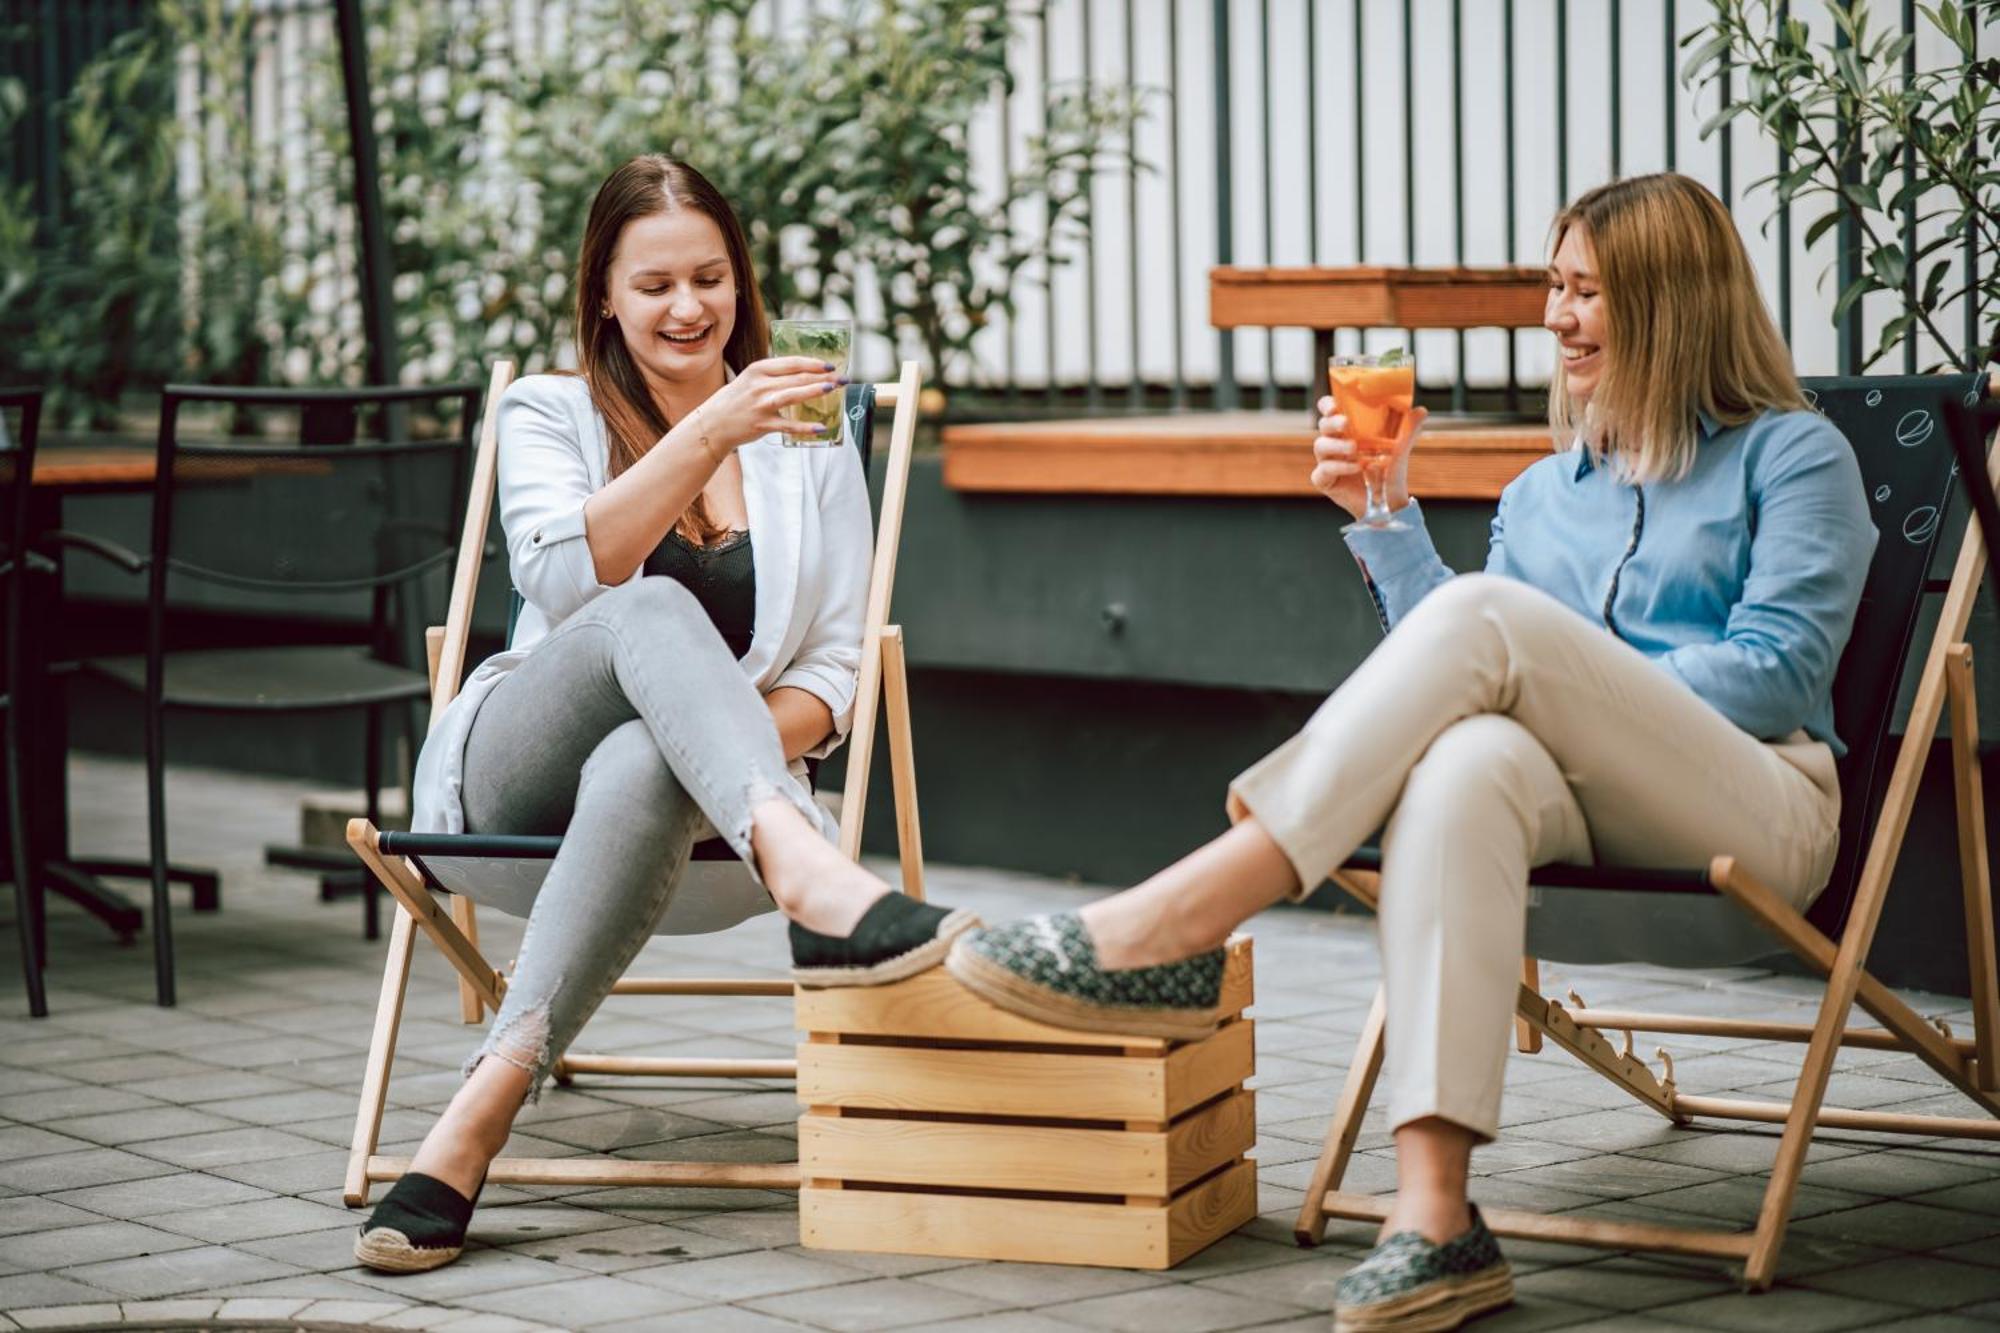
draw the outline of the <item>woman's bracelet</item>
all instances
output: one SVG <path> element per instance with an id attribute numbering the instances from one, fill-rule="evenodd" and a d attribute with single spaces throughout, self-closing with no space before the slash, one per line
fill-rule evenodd
<path id="1" fill-rule="evenodd" d="M 706 404 L 699 406 L 690 414 L 689 422 L 696 427 L 699 446 L 704 453 L 709 456 L 714 464 L 719 467 L 726 461 L 726 454 L 718 456 L 711 446 L 710 437 L 702 413 Z"/>

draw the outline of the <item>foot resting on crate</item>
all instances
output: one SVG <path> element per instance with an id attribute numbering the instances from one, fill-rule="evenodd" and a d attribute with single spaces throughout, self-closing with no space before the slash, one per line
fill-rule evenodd
<path id="1" fill-rule="evenodd" d="M 1357 1266 L 1341 1278 L 1336 1286 L 1335 1333 L 1445 1333 L 1480 1315 L 1513 1302 L 1512 1271 L 1474 1205 L 1471 1228 L 1440 1246 L 1414 1230 L 1400 1231 L 1386 1238 Z"/>
<path id="2" fill-rule="evenodd" d="M 1218 947 L 1177 962 L 1124 969 L 1103 968 L 1083 919 L 1074 913 L 1029 918 L 969 934 L 952 948 L 946 967 L 960 983 L 994 1005 L 1025 1017 L 1067 1028 L 1191 1040 L 1209 1037 L 1217 1028 L 1225 952 Z"/>
<path id="3" fill-rule="evenodd" d="M 956 938 L 979 925 L 978 918 L 965 909 L 952 910 L 918 901 L 902 893 L 890 891 L 869 906 L 848 936 L 836 937 L 818 933 L 793 922 L 789 926 L 794 982 L 809 987 L 876 986 L 902 980 L 941 963 Z"/>
<path id="4" fill-rule="evenodd" d="M 454 1261 L 461 1254 L 478 1194 L 469 1200 L 444 1182 L 418 1171 L 401 1176 L 362 1226 L 354 1244 L 355 1259 L 368 1267 L 387 1273 L 412 1273 L 432 1270 Z"/>

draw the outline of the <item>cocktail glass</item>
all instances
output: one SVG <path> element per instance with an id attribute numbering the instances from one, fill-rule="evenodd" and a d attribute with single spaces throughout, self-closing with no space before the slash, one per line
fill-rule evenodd
<path id="1" fill-rule="evenodd" d="M 854 336 L 854 323 L 850 320 L 773 320 L 770 326 L 771 356 L 810 356 L 834 364 L 828 378 L 836 380 L 846 377 Z M 827 430 L 817 438 L 782 437 L 783 443 L 794 446 L 823 447 L 840 444 L 845 403 L 845 391 L 837 386 L 834 390 L 784 409 L 784 415 L 796 421 L 821 423 Z"/>
<path id="2" fill-rule="evenodd" d="M 1347 419 L 1349 437 L 1354 442 L 1366 490 L 1366 512 L 1344 529 L 1404 530 L 1408 525 L 1395 518 L 1387 503 L 1387 474 L 1415 399 L 1414 361 L 1405 353 L 1397 351 L 1379 354 L 1333 356 L 1328 363 L 1329 384 L 1338 413 Z"/>

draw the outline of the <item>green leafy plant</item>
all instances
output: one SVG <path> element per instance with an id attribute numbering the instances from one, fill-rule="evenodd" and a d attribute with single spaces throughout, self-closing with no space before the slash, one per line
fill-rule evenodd
<path id="1" fill-rule="evenodd" d="M 1704 136 L 1720 132 L 1739 116 L 1750 115 L 1771 135 L 1790 163 L 1766 179 L 1779 206 L 1821 197 L 1827 208 L 1803 233 L 1808 246 L 1844 221 L 1850 222 L 1862 263 L 1839 293 L 1832 312 L 1836 323 L 1870 293 L 1894 294 L 1900 304 L 1866 363 L 1871 365 L 1922 330 L 1956 363 L 1971 368 L 2000 358 L 2000 268 L 1991 259 L 2000 249 L 2000 58 L 1977 56 L 1977 28 L 2000 15 L 2000 0 L 1941 0 L 1916 6 L 1957 55 L 1950 64 L 1903 79 L 1902 62 L 1916 35 L 1875 29 L 1869 0 L 1824 0 L 1839 38 L 1816 44 L 1805 21 L 1782 14 L 1777 0 L 1712 0 L 1714 17 L 1683 43 L 1691 48 L 1682 75 L 1692 85 L 1720 84 L 1728 95 L 1701 130 Z M 1959 300 L 1973 302 L 1976 335 L 1971 341 L 1947 331 L 1945 311 Z M 1961 258 L 1968 239 L 1988 258 L 1976 272 L 1964 273 Z M 1901 231 L 1906 209 L 1914 209 L 1923 235 L 1912 247 Z"/>

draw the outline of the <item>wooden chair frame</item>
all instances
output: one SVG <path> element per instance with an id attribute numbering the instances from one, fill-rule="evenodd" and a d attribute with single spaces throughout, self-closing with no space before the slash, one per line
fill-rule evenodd
<path id="1" fill-rule="evenodd" d="M 1481 1210 L 1490 1228 L 1501 1235 L 1580 1245 L 1741 1260 L 1745 1287 L 1760 1291 L 1771 1286 L 1812 1137 L 1818 1127 L 2000 1141 L 2000 1011 L 1971 651 L 1964 639 L 1987 558 L 1979 522 L 1968 522 L 1845 926 L 1837 944 L 1727 855 L 1710 862 L 1708 880 L 1827 980 L 1816 1020 L 1811 1025 L 1589 1008 L 1571 991 L 1572 1009 L 1540 994 L 1538 961 L 1526 958 L 1516 1004 L 1517 1048 L 1532 1053 L 1551 1040 L 1674 1125 L 1686 1125 L 1696 1116 L 1784 1125 L 1756 1225 L 1750 1231 L 1722 1231 L 1569 1217 L 1506 1209 Z M 1938 722 L 1948 707 L 1975 1033 L 1963 1039 L 1917 1014 L 1865 968 Z M 1671 1056 L 1662 1048 L 1659 1076 L 1632 1053 L 1632 1034 L 1639 1031 L 1800 1042 L 1807 1046 L 1797 1086 L 1789 1102 L 1684 1095 L 1676 1089 Z M 1340 1190 L 1381 1067 L 1384 1047 L 1384 997 L 1378 988 L 1294 1231 L 1300 1245 L 1317 1245 L 1330 1217 L 1379 1222 L 1388 1214 L 1388 1198 Z M 1835 1057 L 1841 1046 L 1903 1051 L 1918 1057 L 1991 1117 L 1952 1117 L 1838 1109 L 1823 1105 Z M 1332 877 L 1341 888 L 1373 909 L 1380 876 L 1345 869 Z M 1881 1027 L 1848 1027 L 1849 1011 L 1858 1003 Z M 1986 458 L 1988 485 L 2000 484 L 2000 442 Z"/>
<path id="2" fill-rule="evenodd" d="M 903 892 L 923 898 L 922 859 L 902 627 L 887 623 L 922 381 L 917 363 L 905 361 L 897 381 L 875 384 L 875 403 L 896 409 L 864 620 L 864 636 L 841 813 L 839 846 L 849 857 L 858 857 L 879 711 L 884 703 Z M 380 852 L 376 827 L 359 818 L 348 823 L 347 843 L 397 900 L 342 1198 L 350 1208 L 366 1204 L 372 1184 L 396 1179 L 409 1168 L 409 1159 L 376 1153 L 416 934 L 421 931 L 459 974 L 461 1021 L 473 1025 L 501 1004 L 507 977 L 480 952 L 474 904 L 456 894 L 442 907 L 409 860 Z M 446 624 L 428 631 L 433 727 L 459 689 L 464 669 L 471 614 L 495 486 L 498 404 L 513 375 L 513 363 L 501 360 L 492 371 Z M 606 1157 L 530 1158 L 502 1156 L 493 1162 L 487 1179 L 506 1184 L 674 1186 L 798 1189 L 798 1165 L 626 1160 Z M 579 1073 L 707 1078 L 796 1078 L 796 1060 L 619 1057 L 564 1053 L 554 1071 L 564 1085 Z M 627 978 L 614 983 L 612 994 L 792 997 L 793 982 L 758 978 Z"/>

